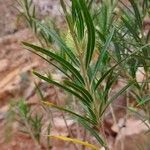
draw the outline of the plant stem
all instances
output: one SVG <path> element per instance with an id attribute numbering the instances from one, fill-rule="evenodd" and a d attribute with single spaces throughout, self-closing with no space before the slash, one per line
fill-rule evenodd
<path id="1" fill-rule="evenodd" d="M 94 110 L 97 120 L 99 120 L 99 110 L 97 109 L 98 107 L 96 106 L 98 106 L 95 94 L 91 89 L 89 81 L 87 75 L 87 71 L 84 64 L 84 60 L 83 57 L 84 59 L 83 53 L 80 49 L 78 42 L 76 38 L 76 35 L 74 31 L 73 26 L 70 21 L 68 17 L 68 15 L 65 4 L 63 0 L 59 0 L 61 1 L 61 5 L 63 9 L 67 23 L 68 23 L 68 25 L 72 38 L 74 42 L 75 47 L 78 58 L 80 62 L 80 68 L 81 72 L 85 85 L 85 87 L 91 95 L 93 99 L 94 102 L 93 103 Z M 98 125 L 102 124 L 100 123 L 102 122 L 98 122 Z"/>
<path id="2" fill-rule="evenodd" d="M 80 68 L 81 72 L 85 85 L 85 87 L 92 97 L 94 102 L 93 104 L 94 110 L 94 111 L 96 115 L 97 120 L 99 120 L 99 111 L 97 109 L 97 105 L 98 107 L 96 97 L 94 93 L 91 89 L 87 74 L 87 69 L 86 69 L 84 64 L 84 60 L 83 57 L 84 59 L 83 53 L 80 49 L 78 42 L 76 38 L 76 35 L 74 31 L 73 27 L 68 18 L 68 16 L 65 5 L 63 1 L 64 0 L 61 0 L 63 4 L 62 5 L 63 10 L 68 24 L 71 35 L 74 42 L 75 47 L 78 58 L 80 62 Z M 100 124 L 99 122 L 98 124 Z"/>
<path id="3" fill-rule="evenodd" d="M 83 59 L 83 54 L 80 49 L 79 45 L 77 41 L 75 32 L 74 31 L 73 26 L 71 22 L 68 17 L 68 15 L 65 4 L 63 0 L 60 0 L 61 4 L 62 7 L 65 15 L 66 21 L 67 21 L 70 32 L 75 45 L 76 53 L 78 53 L 77 55 L 79 59 L 80 63 L 80 68 L 85 84 L 86 88 L 88 91 L 92 91 L 90 89 L 90 85 L 87 77 L 87 73 L 86 72 L 88 71 L 86 71 Z"/>
<path id="4" fill-rule="evenodd" d="M 37 150 L 41 150 L 41 146 L 37 140 L 36 139 L 28 123 L 28 122 L 24 116 L 24 122 L 27 129 L 29 133 L 35 144 L 37 148 Z"/>

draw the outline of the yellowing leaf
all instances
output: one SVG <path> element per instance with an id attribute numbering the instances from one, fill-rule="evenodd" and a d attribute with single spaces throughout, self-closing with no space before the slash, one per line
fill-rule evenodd
<path id="1" fill-rule="evenodd" d="M 70 32 L 68 30 L 66 37 L 66 44 L 73 52 L 75 45 L 74 47 L 74 42 Z"/>
<path id="2" fill-rule="evenodd" d="M 54 104 L 46 101 L 42 101 L 42 103 L 48 106 L 54 106 Z"/>
<path id="3" fill-rule="evenodd" d="M 97 147 L 93 145 L 88 143 L 89 142 L 85 142 L 81 140 L 70 138 L 62 136 L 48 135 L 48 137 L 52 138 L 56 138 L 61 140 L 68 141 L 76 143 L 78 143 L 87 147 L 91 148 L 93 150 L 99 150 L 99 148 L 97 148 Z"/>

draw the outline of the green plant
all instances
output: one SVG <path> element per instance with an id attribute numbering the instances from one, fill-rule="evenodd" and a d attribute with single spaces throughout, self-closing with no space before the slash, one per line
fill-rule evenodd
<path id="1" fill-rule="evenodd" d="M 39 21 L 33 16 L 30 17 L 32 23 L 36 25 L 35 27 L 40 29 L 43 34 L 51 37 L 54 42 L 50 43 L 55 50 L 51 48 L 43 48 L 43 47 L 23 42 L 26 48 L 41 57 L 47 62 L 63 73 L 67 77 L 61 82 L 57 82 L 48 76 L 44 76 L 35 71 L 33 73 L 41 79 L 62 89 L 69 94 L 70 92 L 73 101 L 74 96 L 82 112 L 76 113 L 76 110 L 71 110 L 68 108 L 62 107 L 43 101 L 44 104 L 66 112 L 73 116 L 82 126 L 94 136 L 101 145 L 108 149 L 107 140 L 103 123 L 104 119 L 104 115 L 107 109 L 117 97 L 127 90 L 127 93 L 132 95 L 137 100 L 139 105 L 145 104 L 149 99 L 143 97 L 149 97 L 149 81 L 150 77 L 149 60 L 150 53 L 149 48 L 149 32 L 145 35 L 143 28 L 144 18 L 148 13 L 149 0 L 143 1 L 143 7 L 139 9 L 139 3 L 134 0 L 129 0 L 130 8 L 121 1 L 114 0 L 102 2 L 99 6 L 96 6 L 94 1 L 78 0 L 72 0 L 70 8 L 66 4 L 64 0 L 60 0 L 66 22 L 68 26 L 67 30 L 68 34 L 67 39 L 62 38 L 62 35 L 53 29 L 48 27 Z M 125 86 L 119 90 L 116 94 L 110 97 L 109 93 L 112 89 L 113 86 L 119 78 L 123 79 Z M 136 74 L 140 67 L 144 68 L 144 81 L 138 82 L 136 78 Z M 149 105 L 143 108 L 147 110 L 149 115 Z"/>
<path id="2" fill-rule="evenodd" d="M 26 133 L 30 135 L 31 135 L 31 137 L 39 143 L 40 143 L 40 139 L 41 135 L 40 136 L 42 125 L 42 120 L 43 116 L 38 114 L 34 114 L 33 116 L 31 109 L 30 111 L 30 107 L 28 107 L 25 101 L 21 100 L 20 102 L 19 100 L 18 107 L 18 113 L 20 117 L 21 120 L 20 121 L 24 127 L 25 128 L 21 127 L 21 131 Z"/>
<path id="3" fill-rule="evenodd" d="M 149 48 L 150 50 L 149 37 L 149 30 L 147 31 L 144 29 L 145 17 L 150 15 L 149 14 L 149 10 L 150 2 L 146 0 L 147 1 L 136 2 L 138 1 L 133 0 L 129 0 L 130 6 L 125 4 L 121 1 L 122 6 L 120 6 L 120 13 L 121 13 L 119 26 L 117 22 L 116 27 L 118 29 L 115 36 L 115 39 L 113 40 L 115 48 L 115 53 L 117 60 L 128 57 L 130 59 L 126 59 L 123 64 L 121 64 L 122 69 L 121 76 L 127 80 L 134 80 L 135 82 L 134 87 L 133 85 L 129 92 L 127 93 L 133 98 L 134 98 L 137 104 L 137 105 L 133 107 L 137 109 L 136 113 L 138 113 L 138 111 L 137 107 L 144 110 L 146 115 L 144 119 L 149 118 L 149 106 L 150 78 L 150 70 L 149 66 L 150 62 L 150 53 Z M 142 76 L 144 78 L 140 80 L 138 80 L 138 76 Z M 139 6 L 142 4 L 142 7 Z"/>
<path id="4" fill-rule="evenodd" d="M 27 25 L 28 25 L 40 43 L 43 47 L 50 47 L 52 45 L 53 41 L 50 35 L 47 34 L 41 30 L 33 20 L 33 18 L 36 18 L 36 20 L 39 16 L 37 12 L 36 11 L 35 5 L 33 4 L 33 0 L 17 0 L 18 6 L 19 7 L 16 7 L 19 12 L 19 15 L 17 17 L 17 22 L 22 21 L 19 19 L 24 18 L 22 19 L 26 20 Z M 56 31 L 57 29 L 55 22 L 53 21 L 49 18 L 47 20 L 46 16 L 45 18 L 40 21 L 43 22 L 44 22 L 47 27 L 50 28 L 54 28 Z"/>
<path id="5" fill-rule="evenodd" d="M 43 125 L 42 121 L 43 117 L 42 112 L 40 113 L 38 113 L 32 110 L 30 106 L 29 107 L 25 100 L 21 99 L 17 102 L 11 102 L 9 108 L 9 109 L 6 116 L 6 125 L 10 125 L 9 126 L 6 126 L 6 136 L 8 132 L 7 131 L 7 130 L 11 131 L 12 129 L 10 128 L 12 124 L 8 124 L 11 120 L 11 123 L 15 122 L 13 121 L 18 121 L 20 125 L 20 132 L 27 134 L 32 138 L 35 143 L 35 144 L 37 147 L 38 148 L 42 147 L 41 140 L 41 130 Z M 12 117 L 13 115 L 13 119 Z"/>

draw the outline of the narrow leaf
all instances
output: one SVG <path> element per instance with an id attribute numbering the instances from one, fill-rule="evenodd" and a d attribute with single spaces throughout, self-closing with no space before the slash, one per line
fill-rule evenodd
<path id="1" fill-rule="evenodd" d="M 61 57 L 51 52 L 50 51 L 38 46 L 24 42 L 23 43 L 24 45 L 33 49 L 36 51 L 40 52 L 48 56 L 49 57 L 53 58 L 55 60 L 60 64 L 65 67 L 77 78 L 79 82 L 84 83 L 84 81 L 78 70 L 73 67 L 72 64 L 71 64 Z"/>
<path id="2" fill-rule="evenodd" d="M 106 42 L 103 48 L 102 49 L 100 54 L 99 55 L 98 59 L 94 68 L 93 75 L 93 77 L 91 83 L 91 85 L 93 81 L 100 66 L 101 65 L 104 58 L 106 54 L 106 52 L 109 46 L 113 36 L 115 28 L 113 28 L 106 40 Z"/>
<path id="3" fill-rule="evenodd" d="M 73 53 L 67 46 L 65 43 L 57 33 L 53 30 L 48 28 L 38 21 L 34 19 L 33 19 L 41 29 L 43 29 L 44 32 L 51 36 L 60 47 L 64 50 L 71 60 L 72 61 L 78 66 L 79 64 L 79 62 L 76 57 Z"/>
<path id="4" fill-rule="evenodd" d="M 79 118 L 78 120 L 80 124 L 82 124 L 85 129 L 87 129 L 87 131 L 89 131 L 97 140 L 100 144 L 104 146 L 105 144 L 103 140 L 96 131 L 92 128 L 83 120 Z"/>
<path id="5" fill-rule="evenodd" d="M 87 27 L 88 33 L 88 41 L 87 48 L 86 57 L 85 64 L 86 68 L 87 68 L 91 60 L 94 49 L 95 43 L 95 29 L 93 24 L 93 20 L 92 19 L 89 11 L 87 6 L 85 2 L 85 0 L 79 0 L 80 2 L 79 1 L 81 8 L 81 9 L 83 13 L 85 22 Z"/>
<path id="6" fill-rule="evenodd" d="M 93 150 L 97 150 L 100 148 L 98 148 L 92 144 L 90 144 L 87 142 L 77 139 L 70 138 L 63 136 L 49 135 L 47 135 L 51 138 L 56 138 L 62 140 L 71 142 L 76 143 L 78 143 L 92 149 Z"/>
<path id="7" fill-rule="evenodd" d="M 89 118 L 85 117 L 82 116 L 72 111 L 62 107 L 56 105 L 52 103 L 46 101 L 42 101 L 43 103 L 44 104 L 50 107 L 56 108 L 57 109 L 68 113 L 78 118 L 80 118 L 85 121 L 90 123 L 93 124 L 93 123 Z"/>
<path id="8" fill-rule="evenodd" d="M 129 0 L 129 1 L 131 4 L 134 10 L 135 17 L 135 21 L 136 21 L 140 29 L 141 29 L 142 25 L 142 21 L 140 13 L 136 2 L 134 1 L 136 0 Z"/>
<path id="9" fill-rule="evenodd" d="M 91 103 L 93 100 L 92 96 L 90 94 L 87 90 L 80 86 L 67 80 L 65 80 L 64 83 L 72 88 L 77 91 L 81 93 L 87 100 L 88 101 Z"/>
<path id="10" fill-rule="evenodd" d="M 126 27 L 133 36 L 136 41 L 139 42 L 140 40 L 139 36 L 137 32 L 137 28 L 136 30 L 131 24 L 131 22 L 124 17 L 122 15 L 121 19 Z"/>
<path id="11" fill-rule="evenodd" d="M 148 95 L 144 97 L 141 102 L 138 102 L 140 103 L 136 106 L 140 106 L 150 101 L 150 95 Z"/>
<path id="12" fill-rule="evenodd" d="M 103 111 L 102 112 L 101 117 L 111 103 L 116 99 L 123 93 L 132 85 L 136 82 L 133 81 L 129 83 L 125 86 L 111 98 L 110 97 L 110 101 L 109 99 Z"/>
<path id="13" fill-rule="evenodd" d="M 56 68 L 69 78 L 72 80 L 72 79 L 68 73 L 65 71 L 67 70 L 65 70 L 61 67 L 56 65 L 56 64 L 49 60 L 45 58 L 41 55 L 35 52 L 36 51 L 28 50 L 40 57 L 47 62 Z M 63 67 L 64 67 L 64 66 L 63 65 Z"/>
<path id="14" fill-rule="evenodd" d="M 82 97 L 77 93 L 69 88 L 68 88 L 65 86 L 61 84 L 46 77 L 39 74 L 40 73 L 34 72 L 33 71 L 34 74 L 43 80 L 56 86 L 63 89 L 68 92 L 79 98 L 85 105 L 89 106 L 90 105 L 87 100 Z"/>
<path id="15" fill-rule="evenodd" d="M 73 8 L 75 12 L 73 13 L 76 13 L 77 17 L 76 15 L 76 25 L 78 33 L 79 39 L 80 40 L 82 40 L 84 35 L 84 20 L 82 14 L 82 12 L 80 8 L 80 4 L 79 4 L 78 0 L 73 0 L 72 2 Z M 75 15 L 73 14 L 72 14 L 73 16 Z"/>

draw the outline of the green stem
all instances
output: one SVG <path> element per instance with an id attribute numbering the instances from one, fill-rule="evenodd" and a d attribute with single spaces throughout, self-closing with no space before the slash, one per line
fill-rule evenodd
<path id="1" fill-rule="evenodd" d="M 87 76 L 87 72 L 86 74 L 87 70 L 85 68 L 83 59 L 83 55 L 80 49 L 79 45 L 77 41 L 75 32 L 74 31 L 73 26 L 71 22 L 71 20 L 69 20 L 69 18 L 65 4 L 63 0 L 60 0 L 63 11 L 65 15 L 66 20 L 68 24 L 70 32 L 74 42 L 76 51 L 78 53 L 77 55 L 80 62 L 80 68 L 85 84 L 86 88 L 90 93 L 91 89 L 90 91 L 90 86 Z"/>
<path id="2" fill-rule="evenodd" d="M 93 101 L 93 105 L 94 109 L 93 107 L 98 123 L 98 127 L 101 123 L 101 122 L 99 118 L 99 111 L 97 106 L 98 106 L 97 102 L 98 102 L 96 98 L 95 92 L 91 90 L 90 83 L 88 79 L 87 73 L 87 69 L 86 69 L 84 64 L 84 60 L 83 57 L 84 59 L 83 53 L 80 48 L 79 45 L 78 41 L 77 41 L 75 32 L 72 24 L 71 23 L 70 19 L 69 19 L 65 4 L 63 0 L 60 0 L 61 4 L 62 7 L 65 15 L 66 20 L 68 24 L 71 35 L 74 42 L 75 47 L 78 58 L 80 62 L 80 69 L 83 79 L 84 79 L 85 87 L 89 92 L 92 97 L 94 102 Z"/>

